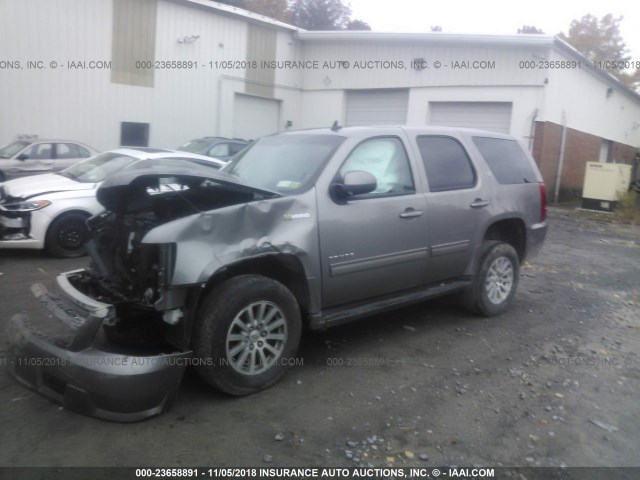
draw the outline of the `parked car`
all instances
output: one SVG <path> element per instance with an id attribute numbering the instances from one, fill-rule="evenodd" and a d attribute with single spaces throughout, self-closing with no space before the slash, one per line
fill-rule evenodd
<path id="1" fill-rule="evenodd" d="M 103 153 L 80 162 L 59 172 L 11 180 L 0 185 L 0 248 L 18 248 L 45 249 L 52 255 L 60 257 L 76 257 L 84 254 L 87 235 L 86 219 L 104 209 L 96 199 L 96 192 L 101 182 L 110 175 L 121 170 L 142 168 L 146 161 L 171 161 L 178 164 L 193 163 L 204 165 L 208 168 L 220 168 L 225 163 L 209 157 L 184 152 L 129 147 Z"/>
<path id="2" fill-rule="evenodd" d="M 83 159 L 88 158 L 98 153 L 95 149 L 85 144 L 74 141 L 62 140 L 38 139 L 36 140 L 17 140 L 6 145 L 0 149 L 0 182 L 13 178 L 47 172 L 57 172 Z"/>
<path id="3" fill-rule="evenodd" d="M 232 139 L 221 137 L 204 137 L 192 140 L 179 147 L 178 150 L 204 155 L 227 161 L 233 156 L 247 146 L 249 142 L 239 139 Z"/>
<path id="4" fill-rule="evenodd" d="M 471 310 L 484 315 L 499 315 L 511 305 L 518 284 L 519 264 L 539 251 L 547 234 L 545 188 L 534 160 L 511 136 L 483 131 L 432 127 L 383 127 L 335 128 L 286 133 L 260 138 L 219 171 L 194 167 L 185 170 L 173 164 L 152 169 L 130 168 L 110 176 L 98 189 L 97 198 L 106 211 L 89 219 L 91 266 L 59 275 L 55 294 L 38 285 L 31 288 L 56 316 L 47 313 L 26 323 L 22 316 L 12 319 L 10 357 L 14 375 L 27 385 L 72 410 L 112 420 L 130 421 L 156 415 L 170 406 L 187 365 L 193 365 L 207 383 L 231 395 L 251 394 L 275 384 L 294 360 L 303 327 L 319 329 L 457 291 Z M 160 192 L 154 186 L 167 182 L 185 186 L 179 191 Z M 47 328 L 48 342 L 33 332 Z"/>

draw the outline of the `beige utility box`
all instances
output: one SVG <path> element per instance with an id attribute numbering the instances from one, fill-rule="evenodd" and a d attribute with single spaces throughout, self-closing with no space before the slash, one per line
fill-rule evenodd
<path id="1" fill-rule="evenodd" d="M 621 196 L 627 192 L 631 178 L 631 165 L 596 162 L 587 162 L 582 198 L 582 208 L 609 211 L 613 210 Z"/>

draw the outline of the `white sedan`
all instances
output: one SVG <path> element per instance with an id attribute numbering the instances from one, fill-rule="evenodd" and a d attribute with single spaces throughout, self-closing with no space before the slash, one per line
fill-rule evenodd
<path id="1" fill-rule="evenodd" d="M 170 159 L 202 164 L 218 169 L 225 165 L 225 162 L 206 156 L 177 151 L 156 149 L 127 147 L 103 153 L 80 162 L 59 172 L 39 175 L 11 180 L 0 184 L 0 248 L 15 248 L 46 249 L 51 255 L 61 257 L 72 257 L 84 255 L 87 236 L 86 219 L 104 210 L 96 198 L 96 192 L 101 182 L 109 175 L 126 168 L 135 168 L 140 161 Z"/>

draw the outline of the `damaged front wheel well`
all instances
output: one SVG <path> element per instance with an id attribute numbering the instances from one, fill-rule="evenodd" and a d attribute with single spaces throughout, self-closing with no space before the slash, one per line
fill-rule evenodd
<path id="1" fill-rule="evenodd" d="M 304 269 L 299 259 L 293 255 L 281 254 L 270 254 L 245 260 L 227 266 L 210 278 L 200 296 L 202 299 L 211 290 L 228 279 L 240 275 L 260 275 L 277 281 L 287 287 L 295 297 L 303 315 L 310 310 L 310 296 Z"/>

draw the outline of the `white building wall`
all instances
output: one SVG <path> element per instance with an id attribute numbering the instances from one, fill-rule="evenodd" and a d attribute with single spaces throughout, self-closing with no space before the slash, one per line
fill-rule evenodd
<path id="1" fill-rule="evenodd" d="M 317 61 L 322 68 L 325 61 L 330 62 L 327 68 L 304 70 L 303 81 L 305 90 L 318 90 L 360 88 L 392 88 L 438 86 L 468 86 L 489 85 L 493 86 L 542 85 L 545 77 L 544 72 L 523 70 L 519 66 L 519 61 L 537 55 L 542 55 L 546 48 L 536 47 L 523 47 L 488 46 L 476 47 L 462 44 L 450 45 L 432 45 L 425 42 L 389 41 L 364 42 L 348 41 L 304 41 L 304 60 Z M 417 58 L 423 58 L 430 67 L 423 70 L 412 69 L 411 62 Z M 388 63 L 369 67 L 375 61 Z M 435 68 L 435 61 L 441 62 L 440 68 Z M 349 66 L 345 68 L 340 62 L 348 62 Z M 356 63 L 365 67 L 359 69 Z"/>
<path id="2" fill-rule="evenodd" d="M 72 70 L 61 67 L 50 69 L 51 60 L 60 63 L 111 59 L 113 5 L 111 0 L 79 1 L 75 0 L 4 1 L 0 24 L 0 42 L 13 47 L 3 60 L 20 60 L 23 70 L 0 69 L 0 103 L 11 107 L 0 111 L 0 144 L 7 143 L 21 134 L 35 134 L 41 138 L 52 137 L 71 138 L 85 142 L 101 150 L 116 148 L 120 141 L 120 122 L 150 123 L 150 147 L 174 148 L 189 139 L 207 135 L 233 136 L 233 100 L 235 92 L 245 92 L 245 69 L 215 67 L 215 62 L 246 60 L 248 22 L 244 19 L 220 14 L 205 8 L 195 8 L 160 0 L 157 9 L 155 60 L 198 61 L 198 69 L 155 69 L 153 88 L 111 83 L 111 70 Z M 300 126 L 300 72 L 276 71 L 275 98 L 282 101 L 282 118 Z M 277 55 L 295 58 L 299 53 L 289 31 L 277 29 Z M 26 60 L 44 61 L 45 68 L 41 70 L 26 69 Z M 198 40 L 192 43 L 178 43 L 178 38 L 199 34 Z M 20 18 L 29 18 L 30 22 L 15 22 Z"/>
<path id="3" fill-rule="evenodd" d="M 75 138 L 100 149 L 115 147 L 112 119 L 115 111 L 123 104 L 118 97 L 119 91 L 110 89 L 110 70 L 69 70 L 67 61 L 109 61 L 111 57 L 112 11 L 110 0 L 94 0 L 90 2 L 79 2 L 75 0 L 31 0 L 27 2 L 2 1 L 0 17 L 0 45 L 4 46 L 0 60 L 6 62 L 20 62 L 21 69 L 0 68 L 0 129 L 0 143 L 7 143 L 20 134 L 32 134 L 41 137 Z M 43 69 L 27 69 L 27 61 L 42 62 Z M 58 62 L 56 68 L 52 68 L 52 62 Z"/>
<path id="4" fill-rule="evenodd" d="M 6 0 L 1 3 L 0 44 L 10 46 L 1 56 L 0 62 L 20 62 L 22 69 L 0 68 L 0 118 L 0 143 L 7 143 L 20 134 L 79 139 L 101 150 L 118 147 L 121 121 L 150 123 L 150 146 L 174 147 L 189 139 L 206 135 L 233 136 L 234 93 L 246 93 L 246 70 L 212 67 L 209 62 L 246 60 L 249 20 L 241 16 L 223 15 L 202 5 L 194 7 L 166 0 L 158 0 L 155 60 L 197 60 L 197 70 L 155 70 L 153 88 L 111 83 L 111 70 L 73 70 L 66 67 L 69 61 L 110 61 L 112 44 L 112 0 Z M 279 67 L 274 73 L 273 99 L 280 101 L 279 130 L 285 130 L 288 121 L 294 129 L 329 126 L 336 120 L 345 123 L 347 89 L 410 88 L 407 124 L 418 125 L 427 123 L 429 101 L 492 101 L 513 103 L 511 133 L 528 144 L 533 119 L 561 124 L 564 111 L 569 127 L 629 145 L 640 145 L 640 102 L 616 88 L 607 96 L 608 83 L 585 70 L 525 69 L 520 62 L 540 59 L 569 60 L 563 53 L 550 49 L 549 40 L 511 45 L 504 41 L 466 43 L 453 39 L 451 43 L 414 38 L 398 40 L 398 35 L 366 41 L 355 40 L 351 37 L 336 41 L 300 39 L 283 27 L 267 26 L 276 30 L 276 59 L 330 62 L 327 68 L 303 70 Z M 423 70 L 413 69 L 410 62 L 421 57 L 430 67 Z M 189 35 L 200 35 L 194 43 L 178 43 L 176 39 Z M 27 69 L 26 61 L 42 61 L 43 69 Z M 394 66 L 368 66 L 373 62 L 393 62 Z M 59 62 L 58 68 L 51 68 L 51 61 Z M 356 69 L 356 61 L 365 67 Z"/>
<path id="5" fill-rule="evenodd" d="M 583 64 L 582 68 L 570 69 L 553 69 L 548 71 L 549 84 L 545 88 L 544 103 L 542 113 L 539 119 L 563 125 L 563 113 L 568 127 L 606 139 L 633 146 L 640 147 L 640 100 L 634 99 L 627 93 L 612 84 L 606 82 L 587 69 Z M 554 51 L 551 60 L 567 61 L 572 59 L 560 52 Z M 608 88 L 612 89 L 608 95 Z"/>
<path id="6" fill-rule="evenodd" d="M 345 125 L 345 111 L 346 105 L 345 92 L 342 90 L 316 90 L 312 91 L 304 91 L 302 95 L 302 100 L 300 109 L 302 113 L 300 128 L 312 128 L 331 127 L 336 120 L 341 125 Z"/>

